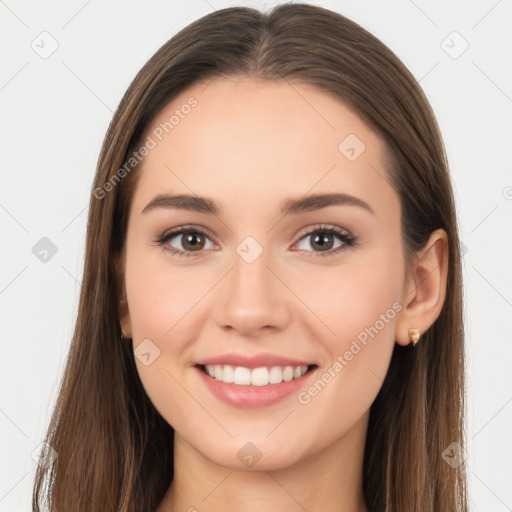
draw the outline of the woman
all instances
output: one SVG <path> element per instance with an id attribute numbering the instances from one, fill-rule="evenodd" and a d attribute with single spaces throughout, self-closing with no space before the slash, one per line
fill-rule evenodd
<path id="1" fill-rule="evenodd" d="M 106 135 L 91 194 L 84 275 L 76 327 L 61 389 L 46 440 L 57 456 L 37 471 L 33 497 L 34 511 L 48 500 L 50 510 L 99 511 L 258 510 L 403 511 L 467 511 L 466 478 L 460 450 L 464 445 L 464 356 L 459 242 L 452 189 L 442 140 L 432 109 L 413 76 L 387 47 L 358 25 L 335 12 L 304 4 L 276 6 L 269 14 L 242 7 L 219 10 L 192 23 L 163 46 L 140 71 L 123 98 Z"/>

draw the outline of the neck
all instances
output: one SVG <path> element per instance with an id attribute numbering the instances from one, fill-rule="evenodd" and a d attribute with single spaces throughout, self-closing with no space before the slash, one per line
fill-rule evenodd
<path id="1" fill-rule="evenodd" d="M 287 512 L 302 510 L 317 512 L 328 510 L 332 512 L 367 512 L 362 490 L 362 466 L 368 418 L 367 414 L 352 429 L 336 442 L 288 467 L 269 470 L 241 470 L 221 466 L 206 458 L 176 432 L 174 442 L 174 480 L 156 512 L 210 512 L 224 511 L 265 512 L 271 509 Z"/>

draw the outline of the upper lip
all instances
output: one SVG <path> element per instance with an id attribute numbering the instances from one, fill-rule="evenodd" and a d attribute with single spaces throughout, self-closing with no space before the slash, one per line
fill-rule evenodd
<path id="1" fill-rule="evenodd" d="M 308 366 L 313 364 L 313 363 L 274 354 L 266 353 L 262 353 L 250 356 L 233 353 L 229 353 L 208 358 L 206 358 L 196 362 L 196 365 L 229 365 L 237 367 L 255 368 L 262 367 L 287 366 L 297 367 L 298 366 Z"/>

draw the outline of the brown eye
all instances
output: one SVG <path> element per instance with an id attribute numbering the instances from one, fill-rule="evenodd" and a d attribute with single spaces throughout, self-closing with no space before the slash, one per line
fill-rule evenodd
<path id="1" fill-rule="evenodd" d="M 188 233 L 186 234 L 178 235 L 183 237 L 181 242 L 184 249 L 188 251 L 200 250 L 204 248 L 205 242 L 205 238 L 203 235 L 196 233 Z"/>
<path id="2" fill-rule="evenodd" d="M 192 229 L 183 227 L 164 234 L 157 242 L 170 252 L 181 257 L 198 256 L 205 250 L 211 248 L 213 245 L 208 235 L 197 228 Z M 207 246 L 208 241 L 212 245 Z"/>
<path id="3" fill-rule="evenodd" d="M 313 247 L 319 247 L 322 251 L 331 249 L 334 244 L 334 239 L 335 237 L 331 234 L 317 234 L 312 238 L 311 245 Z"/>
<path id="4" fill-rule="evenodd" d="M 309 238 L 310 241 L 305 243 L 303 247 L 298 248 L 318 256 L 330 256 L 335 255 L 355 245 L 355 237 L 337 226 L 319 226 L 302 234 L 299 243 Z M 337 238 L 340 242 L 335 247 Z M 312 252 L 309 248 L 313 248 Z"/>
<path id="5" fill-rule="evenodd" d="M 348 232 L 337 227 L 328 225 L 323 227 L 323 225 L 302 233 L 299 244 L 309 236 L 310 240 L 305 247 L 299 247 L 299 249 L 311 255 L 320 256 L 333 256 L 356 245 L 356 238 Z M 199 228 L 192 228 L 184 226 L 164 233 L 156 242 L 166 250 L 177 256 L 182 257 L 199 256 L 203 254 L 206 249 L 211 249 L 213 245 L 209 236 Z M 340 242 L 336 246 L 336 238 Z M 212 244 L 208 247 L 208 243 Z"/>

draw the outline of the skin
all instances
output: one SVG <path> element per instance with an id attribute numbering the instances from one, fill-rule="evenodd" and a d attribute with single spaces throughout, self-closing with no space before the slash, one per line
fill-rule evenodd
<path id="1" fill-rule="evenodd" d="M 409 327 L 425 332 L 439 315 L 445 298 L 447 270 L 447 243 L 445 231 L 434 231 L 410 274 L 406 274 L 401 241 L 399 197 L 387 181 L 383 140 L 340 100 L 309 85 L 262 81 L 251 78 L 219 78 L 208 84 L 194 84 L 165 107 L 149 128 L 147 136 L 193 95 L 199 103 L 143 160 L 130 211 L 125 252 L 117 265 L 122 288 L 121 321 L 124 336 L 133 338 L 134 349 L 146 338 L 159 348 L 161 354 L 147 367 L 136 357 L 138 373 L 153 404 L 175 430 L 175 478 L 157 511 L 299 511 L 367 512 L 362 493 L 362 463 L 369 411 L 386 375 L 394 344 L 409 345 Z M 269 407 L 241 409 L 218 401 L 203 384 L 193 366 L 198 359 L 233 352 L 248 354 L 268 352 L 316 363 L 320 377 L 367 327 L 372 326 L 397 302 L 402 307 L 329 383 L 306 404 L 299 403 L 296 393 Z M 360 207 L 344 204 L 284 217 L 278 212 L 281 201 L 312 193 L 347 193 L 369 203 L 375 215 Z M 211 234 L 195 250 L 202 254 L 187 258 L 172 254 L 154 241 L 166 230 L 186 224 L 203 227 Z M 161 207 L 142 214 L 144 207 L 159 193 L 182 193 L 208 197 L 223 206 L 220 216 Z M 314 229 L 318 223 L 338 226 L 356 236 L 358 245 L 324 258 L 312 235 L 299 237 L 304 227 Z M 352 162 L 337 147 L 350 134 L 356 134 L 367 148 Z M 235 250 L 248 235 L 254 238 L 264 251 L 249 265 Z M 263 456 L 252 468 L 245 467 L 236 454 L 250 441 Z M 165 242 L 168 247 L 193 252 L 181 234 Z M 332 234 L 333 251 L 343 243 Z"/>

